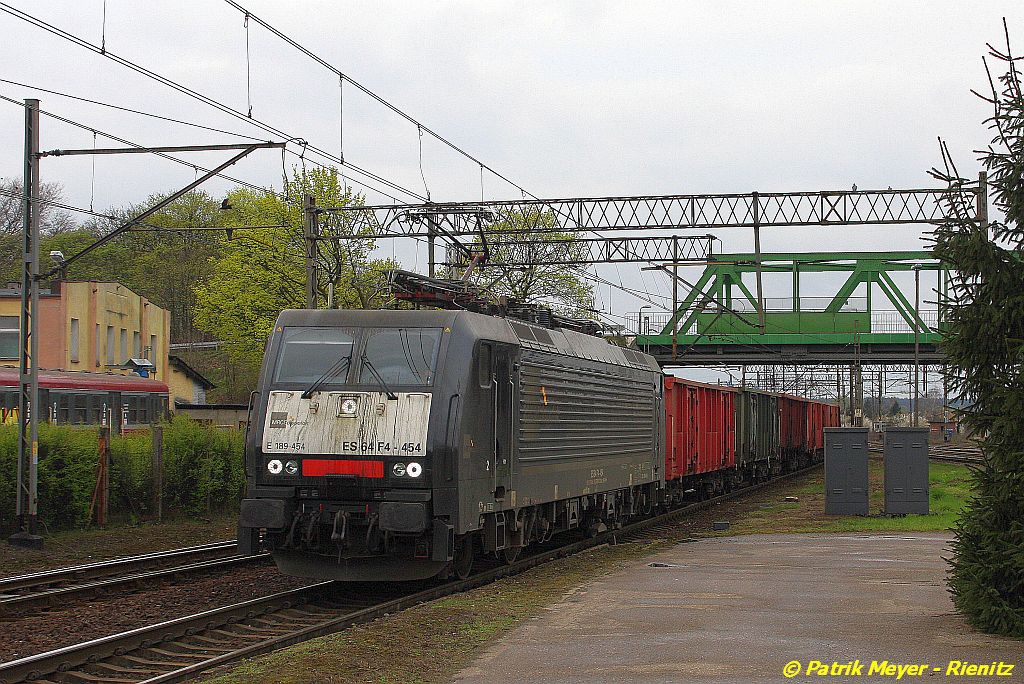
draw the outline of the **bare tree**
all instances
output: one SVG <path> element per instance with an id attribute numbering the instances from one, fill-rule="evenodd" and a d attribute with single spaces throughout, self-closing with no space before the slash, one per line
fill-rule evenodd
<path id="1" fill-rule="evenodd" d="M 21 261 L 22 222 L 23 218 L 22 205 L 23 186 L 20 179 L 8 178 L 0 178 L 0 273 L 9 274 L 16 272 Z M 62 187 L 57 183 L 43 183 L 40 189 L 40 196 L 43 201 L 40 205 L 41 216 L 40 229 L 43 235 L 50 235 L 68 231 L 76 227 L 73 219 L 67 211 L 54 207 L 46 202 L 61 201 Z"/>

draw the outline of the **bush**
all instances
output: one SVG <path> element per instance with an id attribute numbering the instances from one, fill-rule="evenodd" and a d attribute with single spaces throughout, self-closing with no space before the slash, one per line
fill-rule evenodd
<path id="1" fill-rule="evenodd" d="M 222 431 L 206 427 L 186 417 L 176 417 L 164 426 L 164 450 L 163 508 L 165 513 L 197 514 L 233 510 L 244 491 L 244 434 L 238 430 Z M 40 426 L 38 488 L 40 521 L 50 530 L 81 527 L 89 524 L 89 510 L 95 488 L 98 456 L 98 429 L 44 424 Z M 139 519 L 153 515 L 152 435 L 146 431 L 111 437 L 110 491 L 108 508 L 111 519 Z M 18 425 L 2 425 L 0 429 L 0 529 L 14 529 Z"/>

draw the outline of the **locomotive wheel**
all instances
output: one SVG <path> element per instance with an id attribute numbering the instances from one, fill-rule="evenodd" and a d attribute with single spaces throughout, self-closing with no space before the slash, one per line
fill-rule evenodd
<path id="1" fill-rule="evenodd" d="M 523 547 L 516 546 L 514 547 L 508 547 L 501 551 L 501 554 L 506 564 L 511 564 L 515 562 L 519 555 Z"/>
<path id="2" fill-rule="evenodd" d="M 474 558 L 474 539 L 472 535 L 466 535 L 457 540 L 452 563 L 452 572 L 456 578 L 463 580 L 468 578 L 472 570 Z"/>

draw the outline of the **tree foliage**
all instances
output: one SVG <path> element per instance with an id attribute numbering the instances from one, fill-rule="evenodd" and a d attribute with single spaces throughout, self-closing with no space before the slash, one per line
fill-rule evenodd
<path id="1" fill-rule="evenodd" d="M 238 189 L 229 195 L 230 210 L 226 213 L 224 226 L 280 226 L 236 231 L 214 263 L 212 276 L 198 288 L 196 325 L 215 338 L 226 343 L 229 354 L 237 361 L 252 366 L 259 364 L 266 341 L 281 310 L 306 306 L 304 217 L 301 202 L 306 193 L 313 195 L 319 208 L 337 207 L 360 203 L 362 199 L 341 186 L 336 170 L 317 169 L 309 172 L 295 173 L 285 186 L 285 197 L 272 193 Z M 371 259 L 374 241 L 355 235 L 340 213 L 320 214 L 321 234 L 340 239 L 319 241 L 317 258 L 318 274 L 317 289 L 321 306 L 331 297 L 335 308 L 370 308 L 384 301 L 385 271 L 396 266 L 388 260 Z"/>
<path id="2" fill-rule="evenodd" d="M 949 299 L 943 302 L 948 327 L 942 344 L 950 367 L 952 392 L 967 405 L 964 422 L 978 436 L 985 462 L 973 470 L 974 494 L 960 517 L 953 546 L 949 584 L 956 606 L 975 627 L 990 632 L 1024 637 L 1024 432 L 1020 427 L 1020 416 L 1024 414 L 1024 186 L 1024 101 L 1019 74 L 1007 40 L 1006 52 L 992 48 L 992 56 L 1006 65 L 1007 73 L 998 80 L 989 99 L 995 110 L 988 122 L 995 136 L 980 158 L 987 172 L 994 207 L 1002 211 L 1006 220 L 986 225 L 975 216 L 974 197 L 946 154 L 946 170 L 934 173 L 952 184 L 946 200 L 949 218 L 936 232 L 935 252 L 954 272 Z"/>
<path id="3" fill-rule="evenodd" d="M 517 301 L 553 305 L 571 316 L 591 318 L 594 300 L 593 285 L 584 279 L 580 266 L 552 265 L 519 266 L 515 264 L 581 261 L 586 255 L 587 245 L 574 241 L 576 233 L 554 230 L 556 222 L 552 213 L 529 208 L 526 212 L 507 215 L 500 220 L 489 225 L 486 230 L 487 262 L 471 275 L 471 280 L 496 297 L 504 296 Z M 471 247 L 475 250 L 483 249 L 484 240 L 478 237 Z M 460 268 L 451 268 L 448 275 L 452 277 L 460 277 Z"/>

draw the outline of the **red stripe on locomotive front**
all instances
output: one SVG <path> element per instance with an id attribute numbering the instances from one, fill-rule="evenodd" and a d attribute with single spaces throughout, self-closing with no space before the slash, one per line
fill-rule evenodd
<path id="1" fill-rule="evenodd" d="M 311 476 L 350 475 L 378 479 L 384 477 L 384 465 L 383 461 L 335 459 L 304 459 L 302 463 L 302 476 Z"/>

